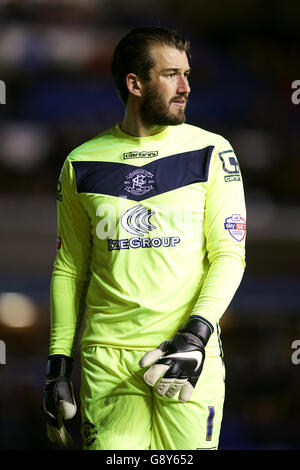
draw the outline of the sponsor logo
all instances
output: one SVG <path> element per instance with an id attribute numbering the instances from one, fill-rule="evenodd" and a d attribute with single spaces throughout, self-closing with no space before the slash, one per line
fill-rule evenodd
<path id="1" fill-rule="evenodd" d="M 153 174 L 143 169 L 137 169 L 127 175 L 125 182 L 125 190 L 131 194 L 139 196 L 143 195 L 153 189 L 153 184 L 155 183 Z"/>
<path id="2" fill-rule="evenodd" d="M 121 224 L 124 229 L 131 234 L 136 235 L 143 236 L 151 231 L 156 228 L 154 225 L 152 225 L 149 219 L 155 213 L 150 210 L 146 208 L 141 205 L 137 205 L 125 212 L 121 218 Z"/>
<path id="3" fill-rule="evenodd" d="M 141 205 L 136 205 L 125 212 L 120 219 L 121 226 L 129 233 L 136 236 L 131 238 L 117 239 L 108 239 L 108 251 L 111 251 L 127 249 L 148 248 L 171 247 L 175 247 L 180 242 L 180 238 L 176 236 L 166 237 L 158 237 L 150 238 L 144 237 L 157 227 L 153 225 L 150 219 L 155 213 Z"/>
<path id="4" fill-rule="evenodd" d="M 127 249 L 134 248 L 132 249 L 141 248 L 149 248 L 170 247 L 175 247 L 180 241 L 180 237 L 166 237 L 144 238 L 135 237 L 128 239 L 122 239 L 116 240 L 108 239 L 108 251 Z"/>
<path id="5" fill-rule="evenodd" d="M 219 157 L 222 163 L 222 166 L 223 170 L 226 174 L 224 177 L 225 182 L 238 181 L 242 180 L 241 179 L 239 165 L 237 160 L 232 150 L 226 150 L 228 151 L 219 152 Z"/>
<path id="6" fill-rule="evenodd" d="M 241 214 L 233 214 L 233 215 L 225 219 L 224 227 L 228 231 L 232 238 L 234 238 L 236 241 L 241 242 L 244 238 L 246 234 L 246 221 L 239 215 Z"/>
<path id="7" fill-rule="evenodd" d="M 127 159 L 144 158 L 152 158 L 158 156 L 158 151 L 143 151 L 141 152 L 128 152 L 123 154 L 123 159 Z"/>

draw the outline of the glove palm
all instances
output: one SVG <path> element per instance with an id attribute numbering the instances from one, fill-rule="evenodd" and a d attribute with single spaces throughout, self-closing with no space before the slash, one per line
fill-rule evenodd
<path id="1" fill-rule="evenodd" d="M 184 402 L 189 400 L 198 380 L 202 370 L 205 357 L 205 346 L 211 333 L 211 329 L 206 324 L 194 317 L 190 317 L 190 319 L 184 324 L 176 335 L 171 340 L 163 342 L 155 349 L 146 353 L 139 363 L 140 367 L 151 366 L 144 375 L 144 379 L 147 384 L 153 387 L 159 395 L 171 398 L 179 392 L 179 400 Z"/>

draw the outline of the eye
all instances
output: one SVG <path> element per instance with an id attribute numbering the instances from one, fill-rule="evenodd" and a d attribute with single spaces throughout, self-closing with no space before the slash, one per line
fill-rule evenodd
<path id="1" fill-rule="evenodd" d="M 176 73 L 174 72 L 172 72 L 168 74 L 167 73 L 166 77 L 175 77 L 176 75 Z"/>

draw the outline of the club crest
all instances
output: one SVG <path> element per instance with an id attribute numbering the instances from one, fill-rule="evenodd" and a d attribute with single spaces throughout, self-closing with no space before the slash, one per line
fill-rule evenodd
<path id="1" fill-rule="evenodd" d="M 144 195 L 145 194 L 153 189 L 153 184 L 155 183 L 153 174 L 143 169 L 136 169 L 127 175 L 125 182 L 125 190 L 131 194 L 138 196 Z"/>

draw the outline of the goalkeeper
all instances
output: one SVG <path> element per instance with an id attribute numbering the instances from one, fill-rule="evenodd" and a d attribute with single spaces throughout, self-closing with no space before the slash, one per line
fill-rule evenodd
<path id="1" fill-rule="evenodd" d="M 221 427 L 225 388 L 225 376 L 219 321 L 232 299 L 242 279 L 245 263 L 246 215 L 242 179 L 237 159 L 229 142 L 223 137 L 185 122 L 185 110 L 190 92 L 189 42 L 176 33 L 162 28 L 149 26 L 134 29 L 121 39 L 114 52 L 111 69 L 114 83 L 125 108 L 124 120 L 74 149 L 64 161 L 58 184 L 58 230 L 57 251 L 51 282 L 51 321 L 49 355 L 44 392 L 44 408 L 46 413 L 49 439 L 67 447 L 72 442 L 65 422 L 76 414 L 76 402 L 72 386 L 72 369 L 80 334 L 81 385 L 80 400 L 83 448 L 99 450 L 123 449 L 172 450 L 217 449 Z"/>

